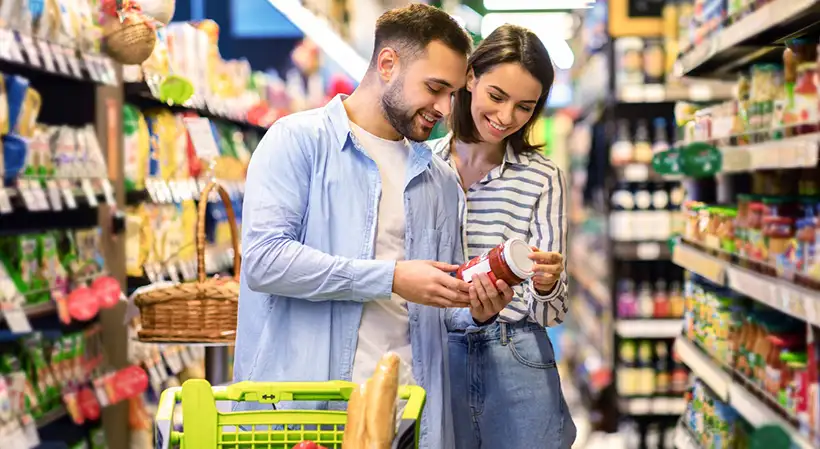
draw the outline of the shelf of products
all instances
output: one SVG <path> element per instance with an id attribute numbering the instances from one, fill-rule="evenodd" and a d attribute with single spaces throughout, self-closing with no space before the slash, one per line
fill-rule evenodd
<path id="1" fill-rule="evenodd" d="M 784 430 L 798 447 L 807 449 L 814 447 L 809 439 L 792 422 L 798 420 L 791 418 L 786 418 L 781 410 L 775 410 L 770 404 L 772 400 L 764 400 L 760 398 L 762 394 L 752 393 L 752 389 L 761 389 L 757 387 L 750 388 L 750 382 L 741 380 L 739 376 L 723 366 L 714 359 L 707 355 L 694 343 L 681 336 L 676 343 L 676 348 L 681 355 L 682 360 L 687 364 L 697 378 L 710 388 L 712 400 L 731 406 L 734 412 L 754 427 L 759 427 L 771 424 L 775 424 Z"/>
<path id="2" fill-rule="evenodd" d="M 680 334 L 682 326 L 679 319 L 621 319 L 616 322 L 616 333 L 623 338 L 674 338 Z"/>
<path id="3" fill-rule="evenodd" d="M 775 49 L 777 43 L 795 37 L 796 31 L 806 32 L 810 28 L 815 27 L 820 19 L 820 10 L 815 0 L 771 0 L 755 3 L 739 3 L 733 2 L 719 3 L 717 7 L 705 8 L 699 26 L 693 27 L 690 33 L 691 48 L 682 48 L 683 52 L 679 62 L 681 74 L 692 76 L 716 76 L 728 74 L 764 56 Z"/>

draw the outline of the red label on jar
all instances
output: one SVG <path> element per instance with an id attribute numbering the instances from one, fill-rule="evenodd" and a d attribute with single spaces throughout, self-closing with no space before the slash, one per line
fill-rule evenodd
<path id="1" fill-rule="evenodd" d="M 460 267 L 455 275 L 459 278 L 467 282 L 472 282 L 473 276 L 480 274 L 487 274 L 491 282 L 495 285 L 497 280 L 503 280 L 507 285 L 512 286 L 522 283 L 524 279 L 515 275 L 504 256 L 505 246 L 515 239 L 512 239 L 506 242 L 503 242 L 492 249 L 479 256 L 472 259 Z M 520 245 L 524 243 L 518 242 Z"/>

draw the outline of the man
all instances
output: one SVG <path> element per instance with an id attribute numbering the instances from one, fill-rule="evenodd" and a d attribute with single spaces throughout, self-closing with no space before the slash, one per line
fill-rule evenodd
<path id="1" fill-rule="evenodd" d="M 403 361 L 402 383 L 419 383 L 428 394 L 419 441 L 422 448 L 452 448 L 453 442 L 448 386 L 447 329 L 473 329 L 492 320 L 512 299 L 512 289 L 503 285 L 479 302 L 470 303 L 469 284 L 450 276 L 462 259 L 457 182 L 451 171 L 423 143 L 438 120 L 450 112 L 451 94 L 465 82 L 466 58 L 472 45 L 469 36 L 445 13 L 430 6 L 414 5 L 386 12 L 377 22 L 374 53 L 367 74 L 352 96 L 334 98 L 326 107 L 285 117 L 272 126 L 256 149 L 249 168 L 243 214 L 243 263 L 234 372 L 235 381 L 321 381 L 345 379 L 361 382 L 372 375 L 377 361 L 386 351 L 395 351 Z M 325 407 L 325 404 L 281 404 L 277 407 Z"/>

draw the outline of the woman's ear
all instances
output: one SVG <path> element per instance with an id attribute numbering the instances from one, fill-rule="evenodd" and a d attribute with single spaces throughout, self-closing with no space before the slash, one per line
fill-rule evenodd
<path id="1" fill-rule="evenodd" d="M 472 93 L 475 87 L 476 82 L 477 82 L 474 71 L 471 67 L 468 71 L 467 75 L 466 86 L 465 86 L 467 91 L 471 93 Z"/>

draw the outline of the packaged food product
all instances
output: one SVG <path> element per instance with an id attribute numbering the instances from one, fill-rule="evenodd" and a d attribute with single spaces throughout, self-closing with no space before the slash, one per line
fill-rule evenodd
<path id="1" fill-rule="evenodd" d="M 746 239 L 745 250 L 743 256 L 748 259 L 759 261 L 765 260 L 768 253 L 763 234 L 763 218 L 766 208 L 762 202 L 758 201 L 749 202 L 745 233 Z"/>
<path id="2" fill-rule="evenodd" d="M 528 279 L 534 274 L 532 270 L 534 263 L 528 256 L 533 252 L 532 248 L 521 239 L 510 239 L 501 243 L 494 248 L 460 266 L 456 273 L 456 277 L 470 283 L 476 274 L 487 274 L 493 284 L 498 280 L 502 280 L 510 286 L 518 285 Z"/>
<path id="3" fill-rule="evenodd" d="M 768 262 L 776 266 L 778 272 L 788 271 L 791 265 L 790 261 L 792 257 L 795 247 L 794 236 L 795 238 L 793 218 L 778 216 L 770 216 L 764 218 L 763 223 L 768 255 Z"/>
<path id="4" fill-rule="evenodd" d="M 816 242 L 815 222 L 816 218 L 802 218 L 797 221 L 796 228 L 796 237 L 797 241 L 796 256 L 796 271 L 802 273 L 808 274 L 816 259 L 816 250 L 815 246 Z"/>
<path id="5" fill-rule="evenodd" d="M 800 63 L 798 67 L 797 77 L 794 89 L 794 112 L 799 124 L 796 128 L 797 134 L 804 134 L 817 132 L 818 128 L 818 102 L 818 97 L 817 88 L 815 83 L 816 71 L 816 64 L 812 62 Z"/>

